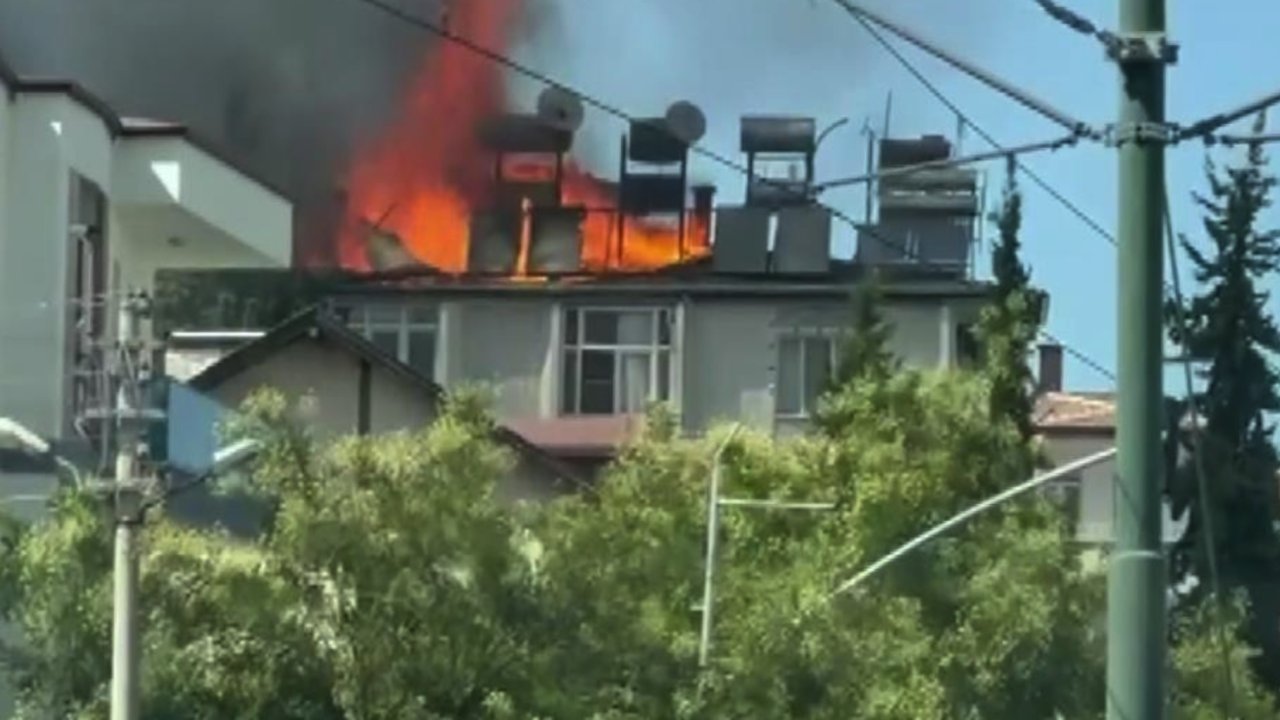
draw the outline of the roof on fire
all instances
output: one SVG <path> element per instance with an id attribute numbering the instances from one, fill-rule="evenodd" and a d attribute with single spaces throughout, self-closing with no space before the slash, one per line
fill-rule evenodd
<path id="1" fill-rule="evenodd" d="M 334 292 L 373 293 L 432 292 L 449 293 L 539 294 L 554 293 L 570 295 L 602 293 L 625 294 L 673 293 L 706 296 L 822 297 L 847 296 L 852 285 L 868 278 L 867 266 L 847 260 L 832 260 L 829 272 L 804 274 L 761 273 L 755 274 L 731 274 L 714 270 L 710 257 L 702 257 L 651 270 L 602 272 L 538 278 L 446 274 L 425 267 L 346 275 L 346 282 L 335 285 Z M 984 297 L 991 291 L 991 283 L 933 274 L 905 267 L 881 270 L 884 296 L 896 299 L 934 299 L 944 297 Z"/>

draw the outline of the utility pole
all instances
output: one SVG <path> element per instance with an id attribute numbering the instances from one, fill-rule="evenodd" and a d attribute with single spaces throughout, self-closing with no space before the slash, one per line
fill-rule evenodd
<path id="1" fill-rule="evenodd" d="M 836 504 L 827 502 L 795 502 L 767 499 L 724 498 L 720 494 L 723 468 L 722 455 L 742 427 L 735 425 L 717 449 L 713 457 L 711 477 L 708 492 L 708 517 L 705 546 L 704 585 L 700 609 L 701 617 L 698 663 L 700 669 L 706 669 L 709 661 L 712 638 L 714 607 L 716 558 L 721 509 L 727 507 L 779 511 L 802 511 L 815 512 L 832 511 Z"/>
<path id="2" fill-rule="evenodd" d="M 116 371 L 116 401 L 113 415 L 117 425 L 117 443 L 114 480 L 111 487 L 115 528 L 113 582 L 113 644 L 111 690 L 111 720 L 137 720 L 140 710 L 140 634 L 138 620 L 139 555 L 138 538 L 142 523 L 146 482 L 140 475 L 139 459 L 142 454 L 142 433 L 155 414 L 144 407 L 141 320 L 149 308 L 145 295 L 130 292 L 120 303 L 117 333 L 119 348 Z"/>
<path id="3" fill-rule="evenodd" d="M 1118 461 L 1114 493 L 1115 547 L 1108 564 L 1107 720 L 1160 720 L 1166 717 L 1166 562 L 1161 545 L 1162 471 L 1161 436 L 1163 415 L 1162 366 L 1163 332 L 1163 218 L 1166 145 L 1172 137 L 1165 119 L 1165 68 L 1177 56 L 1166 38 L 1166 0 L 1120 0 L 1120 35 L 1111 53 L 1120 70 L 1120 113 L 1115 135 L 1119 156 L 1118 318 Z"/>

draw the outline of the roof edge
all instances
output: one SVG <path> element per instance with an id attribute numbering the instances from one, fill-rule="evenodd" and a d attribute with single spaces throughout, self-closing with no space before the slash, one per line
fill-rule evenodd
<path id="1" fill-rule="evenodd" d="M 114 109 L 104 99 L 76 81 L 56 78 L 35 78 L 22 76 L 0 54 L 0 81 L 7 86 L 9 99 L 13 99 L 20 95 L 64 95 L 97 116 L 104 124 L 113 138 L 166 138 L 181 139 L 246 179 L 251 181 L 290 204 L 295 204 L 291 193 L 231 160 L 227 152 L 193 131 L 185 124 L 173 122 L 133 123 Z"/>
<path id="2" fill-rule="evenodd" d="M 334 340 L 363 359 L 375 363 L 424 390 L 437 402 L 444 402 L 448 393 L 441 385 L 387 354 L 331 315 L 320 305 L 313 305 L 289 318 L 264 334 L 225 356 L 186 381 L 186 385 L 200 392 L 209 392 L 254 364 L 316 331 Z M 493 436 L 495 440 L 510 445 L 515 449 L 537 459 L 560 478 L 580 489 L 589 489 L 589 485 L 575 471 L 554 455 L 505 425 L 495 424 Z"/>

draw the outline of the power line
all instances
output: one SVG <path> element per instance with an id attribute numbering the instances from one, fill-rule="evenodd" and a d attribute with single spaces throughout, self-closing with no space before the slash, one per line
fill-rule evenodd
<path id="1" fill-rule="evenodd" d="M 1114 382 L 1118 380 L 1116 373 L 1092 358 L 1066 344 L 1065 342 L 1054 336 L 1046 330 L 1041 329 L 1040 333 L 1043 337 L 1053 343 L 1062 347 L 1070 355 L 1100 375 Z"/>
<path id="2" fill-rule="evenodd" d="M 1045 151 L 1054 151 L 1076 144 L 1079 139 L 1077 135 L 1069 135 L 1051 140 L 1028 144 L 1006 149 L 1000 149 L 968 155 L 918 163 L 885 169 L 875 172 L 844 178 L 839 178 L 814 184 L 814 190 L 819 193 L 831 189 L 869 183 L 909 175 L 927 170 L 949 169 L 999 159 L 1006 159 L 1022 154 Z"/>
<path id="3" fill-rule="evenodd" d="M 996 140 L 992 135 L 979 125 L 952 100 L 893 44 L 884 35 L 876 26 L 860 14 L 851 13 L 852 17 L 892 56 L 931 94 L 991 146 L 998 149 L 1005 149 L 1005 145 Z M 1114 235 L 1034 171 L 1015 157 L 1014 162 L 1016 167 L 1044 191 L 1101 237 L 1113 245 L 1118 245 Z"/>
<path id="4" fill-rule="evenodd" d="M 851 10 L 850 15 L 933 96 L 972 129 L 990 145 L 999 150 L 1007 150 L 1006 146 L 998 141 L 966 113 L 895 46 L 885 36 L 871 21 L 858 12 Z M 1025 164 L 1012 154 L 1011 159 L 1015 167 L 1101 237 L 1114 246 L 1119 245 L 1114 235 Z M 1101 375 L 1113 381 L 1117 380 L 1116 374 L 1103 365 L 1042 330 L 1041 334 L 1050 341 L 1062 346 L 1067 353 Z M 848 11 L 850 9 L 842 0 L 832 0 Z"/>
<path id="5" fill-rule="evenodd" d="M 1097 38 L 1109 50 L 1117 50 L 1122 43 L 1118 35 L 1096 25 L 1085 17 L 1067 7 L 1052 0 L 1034 0 L 1050 17 L 1072 30 L 1080 34 Z"/>
<path id="6" fill-rule="evenodd" d="M 461 47 L 524 76 L 578 97 L 583 102 L 619 119 L 632 123 L 644 122 L 613 104 L 586 93 L 493 49 L 485 47 L 452 31 L 444 26 L 403 10 L 383 0 L 355 0 L 401 21 Z M 830 212 L 833 216 L 885 246 L 903 253 L 905 258 L 914 256 L 905 243 L 888 238 L 868 224 L 860 224 L 845 212 L 814 200 L 816 204 Z M 698 144 L 690 144 L 690 151 L 743 175 L 750 180 L 762 179 L 741 163 Z M 1115 374 L 1083 353 L 1070 347 L 1043 329 L 1040 333 L 1047 339 L 1063 347 L 1068 353 L 1105 377 L 1114 380 Z M 934 89 L 935 93 L 994 147 L 1007 152 L 1008 148 L 1002 146 L 969 120 L 948 100 Z M 865 18 L 853 11 L 853 16 L 863 23 L 878 40 L 897 56 L 896 52 Z M 1047 186 L 1023 167 L 1024 172 L 1039 184 Z M 931 86 L 927 78 L 917 75 L 922 81 Z M 914 70 L 904 58 L 900 58 L 910 69 Z M 921 265 L 937 264 L 926 261 Z"/>
<path id="7" fill-rule="evenodd" d="M 1206 135 L 1205 140 L 1210 143 L 1217 142 L 1229 147 L 1241 145 L 1258 145 L 1271 143 L 1280 141 L 1280 133 L 1263 133 L 1259 134 L 1250 134 L 1244 135 L 1236 134 Z"/>
<path id="8" fill-rule="evenodd" d="M 1175 137 L 1179 141 L 1199 137 L 1205 137 L 1217 130 L 1245 117 L 1261 112 L 1280 102 L 1280 90 L 1245 104 L 1237 108 L 1219 113 L 1199 121 L 1177 132 Z"/>
<path id="9" fill-rule="evenodd" d="M 865 25 L 873 23 L 891 32 L 905 41 L 930 54 L 1027 108 L 1060 125 L 1079 137 L 1101 139 L 1102 133 L 1080 120 L 1056 108 L 1044 101 L 979 67 L 943 49 L 906 28 L 849 0 L 831 0 L 849 15 L 856 18 Z"/>

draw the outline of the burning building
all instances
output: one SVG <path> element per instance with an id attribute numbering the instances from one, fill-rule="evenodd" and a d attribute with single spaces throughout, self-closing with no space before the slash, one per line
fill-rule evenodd
<path id="1" fill-rule="evenodd" d="M 968 273 L 980 202 L 980 175 L 965 170 L 900 173 L 878 185 L 879 217 L 860 226 L 853 260 L 833 258 L 833 233 L 838 216 L 815 199 L 816 122 L 805 116 L 747 116 L 740 121 L 740 147 L 750 178 L 741 201 L 715 200 L 715 189 L 690 182 L 688 156 L 707 125 L 698 108 L 680 101 L 658 116 L 632 121 L 620 139 L 617 177 L 605 180 L 584 170 L 571 153 L 584 113 L 575 96 L 546 90 L 532 109 L 510 109 L 499 65 L 467 48 L 445 43 L 429 55 L 397 119 L 354 154 L 333 233 L 340 269 L 313 268 L 309 274 L 165 273 L 158 282 L 182 290 L 160 300 L 159 327 L 172 331 L 171 360 L 192 383 L 276 384 L 298 398 L 315 396 L 324 427 L 337 433 L 412 426 L 420 416 L 395 403 L 378 403 L 376 387 L 345 370 L 325 380 L 326 357 L 292 319 L 297 312 L 319 313 L 365 339 L 389 364 L 444 391 L 478 382 L 495 389 L 498 419 L 556 459 L 590 469 L 611 455 L 650 402 L 668 402 L 690 433 L 729 417 L 767 431 L 786 433 L 804 428 L 836 363 L 854 286 L 875 270 L 885 279 L 886 314 L 895 327 L 892 347 L 909 365 L 955 367 L 975 353 L 969 329 L 989 292 Z M 484 47 L 504 47 L 503 27 L 516 2 L 459 3 L 450 27 Z M 878 159 L 886 170 L 951 156 L 952 148 L 943 137 L 881 141 Z M 262 334 L 239 351 L 220 355 L 244 342 L 243 330 Z"/>
<path id="2" fill-rule="evenodd" d="M 284 352 L 269 327 L 302 308 L 316 307 L 362 336 L 387 358 L 444 390 L 477 383 L 496 390 L 498 416 L 507 426 L 559 460 L 589 470 L 607 459 L 635 428 L 636 419 L 652 401 L 666 402 L 675 408 L 686 431 L 701 432 L 719 419 L 732 418 L 766 431 L 788 434 L 805 428 L 835 363 L 851 313 L 850 294 L 874 269 L 883 277 L 886 315 L 895 327 L 891 347 L 909 366 L 952 367 L 971 360 L 976 352 L 969 330 L 987 299 L 988 286 L 968 276 L 978 201 L 976 173 L 902 180 L 881 186 L 879 218 L 865 227 L 853 260 L 832 259 L 832 212 L 812 200 L 813 120 L 801 117 L 749 117 L 742 120 L 742 149 L 751 167 L 797 167 L 783 179 L 751 182 L 741 203 L 713 206 L 710 188 L 693 188 L 685 233 L 641 234 L 659 220 L 633 211 L 656 208 L 683 213 L 686 190 L 677 170 L 658 171 L 663 181 L 642 180 L 640 188 L 671 187 L 665 205 L 631 195 L 627 168 L 616 187 L 617 204 L 606 209 L 629 226 L 592 239 L 585 209 L 557 203 L 554 186 L 567 162 L 552 152 L 517 195 L 524 214 L 498 194 L 491 209 L 473 210 L 457 228 L 464 248 L 446 259 L 403 224 L 386 235 L 365 230 L 360 261 L 409 263 L 395 270 L 301 276 L 178 273 L 161 276 L 162 285 L 182 288 L 182 301 L 161 309 L 161 323 L 173 329 L 225 330 L 234 326 L 266 333 L 255 343 Z M 951 147 L 939 137 L 885 141 L 880 146 L 882 166 L 895 167 L 903 156 L 931 158 Z M 341 385 L 314 382 L 294 392 L 338 393 L 319 402 L 339 415 L 330 424 L 356 432 L 362 426 Z M 199 364 L 187 368 L 197 384 L 208 373 L 223 378 L 230 372 L 202 334 Z M 646 266 L 626 249 L 634 226 L 645 251 L 661 249 Z M 233 352 L 244 386 L 269 377 Z M 315 373 L 274 369 L 270 379 L 294 383 Z M 396 427 L 395 418 L 382 418 L 363 427 Z M 184 362 L 182 341 L 170 348 L 175 362 Z M 223 350 L 244 340 L 235 334 Z"/>

